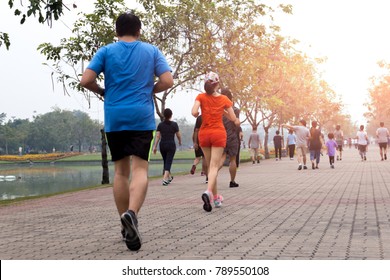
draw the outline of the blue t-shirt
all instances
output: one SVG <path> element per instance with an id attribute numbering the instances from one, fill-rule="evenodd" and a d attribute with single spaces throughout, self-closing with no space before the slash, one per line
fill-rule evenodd
<path id="1" fill-rule="evenodd" d="M 98 75 L 103 72 L 104 74 L 105 94 L 104 98 L 105 130 L 107 132 L 129 130 L 134 130 L 143 131 L 156 129 L 154 114 L 154 105 L 153 96 L 154 78 L 159 76 L 171 70 L 165 58 L 157 47 L 140 41 L 130 42 L 119 41 L 100 48 L 91 61 L 88 68 L 92 70 Z"/>

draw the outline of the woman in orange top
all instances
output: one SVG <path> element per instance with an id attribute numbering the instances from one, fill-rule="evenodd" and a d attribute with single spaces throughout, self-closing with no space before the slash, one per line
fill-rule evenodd
<path id="1" fill-rule="evenodd" d="M 219 78 L 216 73 L 210 72 L 205 77 L 205 83 L 204 88 L 206 92 L 198 95 L 192 109 L 192 115 L 196 118 L 199 114 L 199 108 L 201 109 L 202 117 L 202 124 L 199 133 L 199 145 L 202 149 L 208 166 L 208 188 L 202 195 L 202 199 L 204 203 L 203 207 L 205 211 L 210 212 L 212 209 L 211 203 L 214 202 L 215 207 L 221 207 L 223 199 L 223 197 L 217 193 L 217 177 L 221 159 L 226 143 L 226 131 L 222 119 L 223 113 L 238 126 L 241 122 L 236 117 L 232 108 L 233 103 L 225 96 L 217 92 L 219 88 Z"/>

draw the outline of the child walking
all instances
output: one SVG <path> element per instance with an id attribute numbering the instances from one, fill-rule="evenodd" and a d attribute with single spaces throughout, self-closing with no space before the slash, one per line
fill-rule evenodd
<path id="1" fill-rule="evenodd" d="M 329 159 L 330 167 L 334 169 L 334 160 L 336 152 L 336 150 L 338 146 L 337 142 L 334 139 L 334 135 L 333 133 L 329 133 L 328 136 L 328 140 L 326 143 L 327 151 L 327 155 L 328 153 Z"/>

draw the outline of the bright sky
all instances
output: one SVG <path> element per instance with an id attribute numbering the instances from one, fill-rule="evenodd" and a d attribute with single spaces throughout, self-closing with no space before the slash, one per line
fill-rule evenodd
<path id="1" fill-rule="evenodd" d="M 275 6 L 277 2 L 293 4 L 294 15 L 276 15 L 276 23 L 281 26 L 283 35 L 298 39 L 302 43 L 298 46 L 311 57 L 328 57 L 327 62 L 323 65 L 324 78 L 338 94 L 342 96 L 348 111 L 356 121 L 362 122 L 362 114 L 365 110 L 362 105 L 367 99 L 367 89 L 370 85 L 369 78 L 378 74 L 377 61 L 382 60 L 390 61 L 390 39 L 388 35 L 390 2 L 383 0 L 289 0 L 265 0 Z M 11 37 L 11 48 L 8 52 L 3 45 L 0 49 L 0 78 L 1 90 L 0 113 L 6 113 L 8 117 L 30 118 L 35 114 L 43 114 L 52 110 L 54 106 L 69 110 L 81 110 L 90 114 L 92 118 L 103 121 L 102 101 L 94 101 L 90 109 L 86 101 L 79 95 L 64 96 L 61 85 L 55 84 L 53 92 L 51 80 L 51 71 L 48 67 L 43 65 L 45 58 L 36 51 L 38 44 L 45 42 L 51 42 L 57 44 L 61 38 L 70 37 L 70 31 L 66 26 L 71 27 L 79 11 L 90 12 L 93 1 L 86 1 L 72 0 L 78 5 L 78 9 L 66 12 L 61 21 L 53 22 L 52 30 L 46 25 L 39 25 L 35 19 L 28 18 L 27 24 L 20 25 L 18 19 L 7 6 L 7 1 L 0 1 L 0 31 L 9 33 Z M 190 122 L 194 122 L 190 112 L 196 93 L 180 93 L 169 99 L 167 105 L 174 110 L 174 117 L 186 117 Z M 74 2 L 69 0 L 69 7 Z"/>

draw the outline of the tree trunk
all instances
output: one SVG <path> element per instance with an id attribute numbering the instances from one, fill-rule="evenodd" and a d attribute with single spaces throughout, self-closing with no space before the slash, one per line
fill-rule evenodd
<path id="1" fill-rule="evenodd" d="M 264 139 L 264 153 L 265 159 L 269 159 L 270 157 L 268 145 L 268 139 L 269 135 L 268 130 L 269 132 L 269 127 L 264 127 L 265 134 Z"/>
<path id="2" fill-rule="evenodd" d="M 101 138 L 102 144 L 101 148 L 102 162 L 103 171 L 102 178 L 102 184 L 109 184 L 109 172 L 107 156 L 107 143 L 104 131 L 104 129 L 101 129 Z"/>

